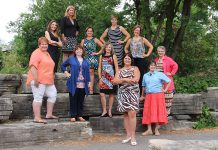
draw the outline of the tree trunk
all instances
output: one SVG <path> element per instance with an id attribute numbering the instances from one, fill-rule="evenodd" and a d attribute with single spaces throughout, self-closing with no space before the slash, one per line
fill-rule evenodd
<path id="1" fill-rule="evenodd" d="M 136 18 L 137 24 L 140 24 L 141 12 L 141 8 L 140 4 L 141 6 L 141 1 L 139 0 L 133 0 L 135 5 L 136 11 Z"/>
<path id="2" fill-rule="evenodd" d="M 151 37 L 152 33 L 151 28 L 151 19 L 150 21 L 151 17 L 150 4 L 150 0 L 144 0 L 142 4 L 143 6 L 143 11 L 142 15 L 143 19 L 143 26 L 146 31 L 146 38 L 150 41 L 151 41 Z"/>
<path id="3" fill-rule="evenodd" d="M 169 2 L 167 7 L 166 16 L 167 14 L 167 19 L 165 33 L 163 44 L 166 47 L 167 51 L 170 47 L 171 41 L 173 38 L 173 27 L 172 29 L 173 22 L 175 15 L 176 0 L 169 0 Z"/>
<path id="4" fill-rule="evenodd" d="M 190 18 L 191 6 L 191 0 L 184 0 L 183 8 L 182 12 L 181 25 L 178 31 L 174 40 L 173 47 L 174 54 L 173 52 L 172 56 L 174 58 L 175 58 L 177 53 L 181 47 L 182 42 L 185 32 L 185 30 L 188 24 Z"/>

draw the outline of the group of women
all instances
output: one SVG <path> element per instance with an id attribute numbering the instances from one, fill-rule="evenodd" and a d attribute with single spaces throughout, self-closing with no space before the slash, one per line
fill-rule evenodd
<path id="1" fill-rule="evenodd" d="M 86 27 L 86 37 L 78 44 L 77 37 L 79 33 L 79 25 L 76 19 L 76 12 L 74 6 L 68 6 L 60 24 L 61 28 L 61 36 L 58 35 L 58 24 L 53 19 L 49 24 L 45 36 L 38 39 L 38 48 L 32 53 L 29 64 L 30 69 L 28 75 L 27 84 L 31 86 L 34 98 L 33 102 L 34 122 L 41 123 L 46 123 L 46 120 L 42 119 L 40 113 L 43 95 L 47 95 L 47 113 L 45 118 L 50 119 L 58 118 L 52 114 L 55 101 L 56 101 L 57 91 L 54 84 L 54 74 L 57 70 L 60 54 L 58 48 L 62 46 L 63 58 L 61 69 L 67 77 L 67 87 L 69 92 L 70 106 L 70 122 L 81 121 L 86 121 L 83 117 L 83 102 L 86 94 L 93 94 L 94 80 L 94 71 L 98 70 L 100 95 L 102 107 L 102 113 L 100 117 L 112 116 L 112 108 L 115 94 L 117 93 L 117 98 L 118 102 L 117 111 L 124 113 L 124 125 L 126 132 L 126 137 L 121 143 L 126 143 L 130 141 L 131 145 L 137 145 L 135 134 L 136 124 L 136 114 L 139 109 L 139 100 L 145 100 L 142 123 L 148 125 L 148 129 L 142 134 L 145 135 L 153 134 L 150 124 L 155 124 L 154 134 L 159 135 L 159 125 L 167 123 L 167 116 L 170 112 L 173 95 L 175 89 L 172 76 L 177 72 L 178 68 L 177 63 L 165 55 L 166 51 L 165 47 L 161 46 L 157 47 L 158 57 L 148 65 L 148 58 L 153 50 L 152 44 L 145 38 L 140 35 L 141 31 L 141 27 L 137 24 L 133 29 L 133 35 L 132 39 L 125 28 L 117 24 L 117 16 L 111 16 L 111 27 L 107 28 L 99 39 L 93 36 L 94 31 L 92 27 Z M 109 95 L 109 109 L 106 108 L 106 94 Z M 108 42 L 104 41 L 107 36 Z M 146 74 L 147 67 L 150 69 Z M 100 50 L 97 52 L 98 46 Z"/>

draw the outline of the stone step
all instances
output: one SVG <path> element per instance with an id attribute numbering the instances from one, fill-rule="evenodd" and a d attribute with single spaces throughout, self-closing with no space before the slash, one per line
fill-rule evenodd
<path id="1" fill-rule="evenodd" d="M 94 132 L 112 133 L 116 133 L 123 132 L 125 131 L 123 125 L 123 116 L 113 116 L 112 118 L 108 117 L 90 117 L 89 119 L 90 125 L 92 128 Z M 189 121 L 183 121 L 173 120 L 169 120 L 168 124 L 166 125 L 161 126 L 162 131 L 163 130 L 167 130 L 169 131 L 174 130 L 178 130 L 191 129 L 194 123 Z M 137 122 L 136 131 L 138 132 L 142 132 L 146 130 L 146 126 L 143 126 L 142 123 L 142 119 L 141 117 L 137 117 Z"/>
<path id="2" fill-rule="evenodd" d="M 176 140 L 160 139 L 153 139 L 149 140 L 149 150 L 216 150 L 218 147 L 218 140 L 180 140 L 174 141 Z"/>
<path id="3" fill-rule="evenodd" d="M 31 120 L 23 120 L 21 121 L 17 121 L 12 123 L 8 123 L 0 124 L 0 149 L 6 148 L 23 147 L 21 146 L 35 145 L 41 143 L 60 141 L 67 140 L 78 140 L 87 139 L 87 140 L 92 137 L 92 130 L 90 127 L 89 122 L 74 122 L 76 123 L 69 122 L 65 122 L 49 121 L 48 124 L 36 123 L 35 123 Z"/>
<path id="4" fill-rule="evenodd" d="M 211 112 L 212 115 L 214 115 L 218 123 L 218 112 Z"/>

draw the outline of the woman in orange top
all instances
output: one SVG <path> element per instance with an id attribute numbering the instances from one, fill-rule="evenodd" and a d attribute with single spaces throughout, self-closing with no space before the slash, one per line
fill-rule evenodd
<path id="1" fill-rule="evenodd" d="M 48 98 L 47 101 L 47 111 L 46 118 L 49 119 L 53 119 L 57 118 L 57 117 L 53 115 L 53 109 L 55 101 L 56 101 L 57 91 L 54 84 L 54 68 L 55 64 L 54 62 L 47 51 L 48 47 L 48 40 L 44 37 L 40 37 L 38 40 L 38 44 L 39 48 L 34 51 L 31 55 L 31 57 L 29 63 L 30 71 L 29 69 L 27 80 L 27 85 L 31 85 L 31 87 L 34 99 L 32 104 L 33 108 L 34 116 L 34 122 L 41 123 L 46 123 L 46 121 L 41 118 L 41 108 L 43 96 L 45 93 Z"/>

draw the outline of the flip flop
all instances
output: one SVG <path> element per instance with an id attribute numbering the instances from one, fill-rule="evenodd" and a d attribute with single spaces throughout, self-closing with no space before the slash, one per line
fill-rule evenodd
<path id="1" fill-rule="evenodd" d="M 46 124 L 48 123 L 44 120 L 40 119 L 38 120 L 33 120 L 34 123 L 41 123 Z"/>
<path id="2" fill-rule="evenodd" d="M 49 117 L 45 117 L 45 119 L 57 119 L 59 118 L 55 116 L 51 116 Z"/>

